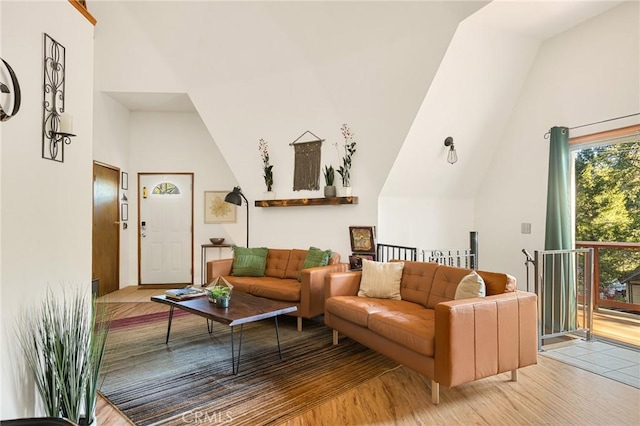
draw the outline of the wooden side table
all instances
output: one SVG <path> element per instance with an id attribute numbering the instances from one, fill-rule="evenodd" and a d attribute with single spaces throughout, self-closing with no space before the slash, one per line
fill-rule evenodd
<path id="1" fill-rule="evenodd" d="M 207 249 L 212 248 L 216 248 L 220 249 L 219 252 L 219 256 L 220 258 L 221 248 L 228 248 L 233 247 L 229 244 L 213 244 L 201 244 L 201 281 L 200 285 L 205 287 L 206 283 L 206 255 Z"/>

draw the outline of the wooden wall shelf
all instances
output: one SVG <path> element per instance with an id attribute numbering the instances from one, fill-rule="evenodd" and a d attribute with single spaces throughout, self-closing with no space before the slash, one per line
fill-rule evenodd
<path id="1" fill-rule="evenodd" d="M 264 200 L 255 200 L 255 207 L 282 207 L 305 206 L 337 205 L 343 205 L 358 204 L 358 197 L 351 196 L 349 197 L 316 198 L 286 199 Z"/>

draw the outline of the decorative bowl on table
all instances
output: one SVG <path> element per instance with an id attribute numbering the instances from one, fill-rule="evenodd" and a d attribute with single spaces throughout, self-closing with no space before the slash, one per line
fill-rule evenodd
<path id="1" fill-rule="evenodd" d="M 210 238 L 211 243 L 215 245 L 219 245 L 223 243 L 225 239 L 226 238 Z"/>

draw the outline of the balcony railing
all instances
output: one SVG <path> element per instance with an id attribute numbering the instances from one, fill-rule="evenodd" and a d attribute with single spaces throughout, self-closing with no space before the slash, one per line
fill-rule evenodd
<path id="1" fill-rule="evenodd" d="M 593 289 L 595 308 L 602 307 L 631 311 L 640 312 L 640 276 L 632 278 L 625 283 L 616 281 L 633 271 L 640 266 L 640 243 L 608 242 L 588 242 L 580 241 L 576 243 L 576 248 L 594 248 L 594 272 Z"/>

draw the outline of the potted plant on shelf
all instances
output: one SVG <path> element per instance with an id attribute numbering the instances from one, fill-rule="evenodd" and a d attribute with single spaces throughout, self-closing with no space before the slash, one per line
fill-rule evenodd
<path id="1" fill-rule="evenodd" d="M 341 158 L 341 165 L 337 170 L 341 177 L 342 183 L 342 187 L 337 189 L 337 196 L 351 196 L 350 172 L 352 164 L 352 158 L 356 151 L 356 143 L 353 139 L 354 133 L 352 133 L 348 125 L 344 123 L 341 128 L 342 135 L 344 139 L 344 143 L 342 147 L 344 154 Z M 340 152 L 337 141 L 335 145 L 340 156 Z"/>
<path id="2" fill-rule="evenodd" d="M 332 165 L 326 166 L 326 164 L 323 172 L 325 181 L 324 194 L 325 198 L 331 198 L 336 196 L 336 187 L 334 186 L 335 174 L 334 167 L 333 169 Z"/>
<path id="3" fill-rule="evenodd" d="M 258 148 L 261 154 L 263 172 L 263 176 L 267 190 L 264 194 L 264 199 L 275 199 L 275 194 L 272 190 L 273 184 L 273 165 L 270 164 L 270 158 L 268 150 L 268 142 L 261 138 L 259 141 L 259 145 Z"/>

